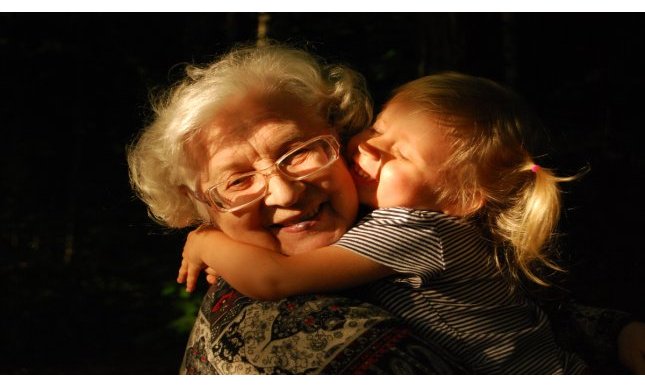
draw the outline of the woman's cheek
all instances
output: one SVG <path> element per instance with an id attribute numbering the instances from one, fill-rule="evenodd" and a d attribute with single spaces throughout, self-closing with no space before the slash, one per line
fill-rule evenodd
<path id="1" fill-rule="evenodd" d="M 358 197 L 355 185 L 351 176 L 348 170 L 344 164 L 337 165 L 334 176 L 330 183 L 334 185 L 334 187 L 329 189 L 330 191 L 334 191 L 332 201 L 337 201 L 338 211 L 343 218 L 351 225 L 356 216 L 358 208 Z"/>

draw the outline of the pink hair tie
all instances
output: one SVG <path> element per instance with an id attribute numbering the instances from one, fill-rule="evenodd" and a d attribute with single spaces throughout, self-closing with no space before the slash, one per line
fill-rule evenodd
<path id="1" fill-rule="evenodd" d="M 530 169 L 533 173 L 537 173 L 541 168 L 539 165 L 535 164 L 533 164 Z"/>

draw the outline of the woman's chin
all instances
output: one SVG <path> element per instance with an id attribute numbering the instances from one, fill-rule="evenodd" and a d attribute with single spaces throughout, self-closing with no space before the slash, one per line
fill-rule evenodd
<path id="1" fill-rule="evenodd" d="M 353 218 L 346 220 L 335 211 L 328 203 L 324 203 L 316 217 L 301 223 L 287 227 L 275 228 L 272 230 L 281 247 L 280 249 L 283 254 L 291 255 L 306 252 L 335 243 L 350 226 Z"/>
<path id="2" fill-rule="evenodd" d="M 281 249 L 283 254 L 290 255 L 304 253 L 323 247 L 333 244 L 339 239 L 342 234 L 333 232 L 316 233 L 304 236 L 297 240 L 291 240 L 291 238 L 281 241 Z"/>

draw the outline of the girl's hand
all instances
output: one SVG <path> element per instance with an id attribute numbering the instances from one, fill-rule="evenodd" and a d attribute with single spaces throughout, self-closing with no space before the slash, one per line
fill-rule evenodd
<path id="1" fill-rule="evenodd" d="M 211 285 L 214 285 L 217 281 L 217 273 L 213 268 L 209 267 L 208 266 L 205 270 L 206 274 L 207 274 L 206 278 L 207 282 Z"/>
<path id="2" fill-rule="evenodd" d="M 635 374 L 645 374 L 645 323 L 635 321 L 626 325 L 621 331 L 618 337 L 618 348 L 619 358 L 622 364 Z"/>
<path id="3" fill-rule="evenodd" d="M 203 261 L 201 248 L 205 248 L 204 239 L 207 236 L 209 228 L 205 227 L 200 227 L 189 233 L 182 254 L 182 260 L 177 279 L 178 284 L 186 282 L 186 290 L 190 292 L 194 291 L 200 272 L 208 267 Z M 210 283 L 209 277 L 213 277 L 215 273 L 212 271 L 207 277 Z"/>
<path id="4" fill-rule="evenodd" d="M 191 293 L 195 288 L 196 283 L 200 273 L 206 266 L 200 261 L 199 263 L 195 263 L 188 259 L 183 257 L 181 264 L 178 275 L 177 280 L 179 284 L 186 282 L 186 290 Z"/>

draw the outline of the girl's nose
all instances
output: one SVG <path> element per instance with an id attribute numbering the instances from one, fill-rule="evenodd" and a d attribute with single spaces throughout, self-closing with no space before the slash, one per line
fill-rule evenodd
<path id="1" fill-rule="evenodd" d="M 306 188 L 306 184 L 302 181 L 294 181 L 282 176 L 279 172 L 266 177 L 267 179 L 268 190 L 264 199 L 266 206 L 290 207 L 296 204 Z"/>
<path id="2" fill-rule="evenodd" d="M 377 147 L 375 146 L 373 141 L 370 140 L 359 143 L 357 147 L 358 151 L 360 154 L 371 158 L 375 160 L 377 160 L 381 158 L 381 153 Z"/>

